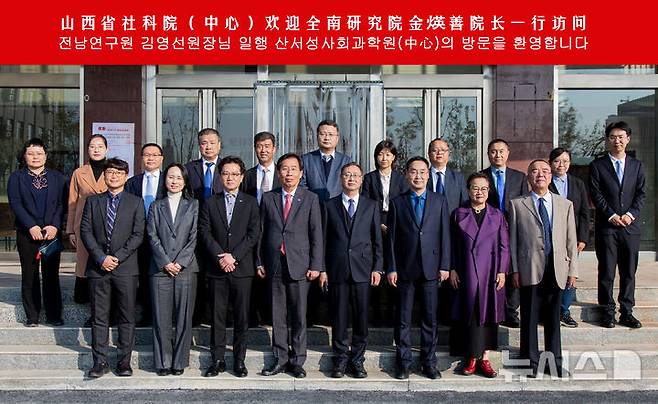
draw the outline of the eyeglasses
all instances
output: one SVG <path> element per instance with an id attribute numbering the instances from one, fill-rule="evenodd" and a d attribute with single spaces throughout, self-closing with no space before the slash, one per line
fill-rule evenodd
<path id="1" fill-rule="evenodd" d="M 431 149 L 431 152 L 436 153 L 445 153 L 449 152 L 449 149 L 447 148 L 443 148 L 439 149 Z"/>
<path id="2" fill-rule="evenodd" d="M 108 169 L 104 172 L 106 176 L 115 176 L 119 177 L 120 176 L 128 174 L 124 171 L 113 169 Z"/>
<path id="3" fill-rule="evenodd" d="M 422 177 L 427 175 L 429 171 L 425 170 L 410 170 L 406 172 L 412 177 L 420 176 Z"/>
<path id="4" fill-rule="evenodd" d="M 475 193 L 480 192 L 484 193 L 488 193 L 488 192 L 490 188 L 488 187 L 470 187 L 470 190 L 474 192 Z"/>
<path id="5" fill-rule="evenodd" d="M 553 163 L 557 164 L 555 165 L 561 165 L 559 164 L 565 165 L 565 166 L 570 164 L 570 160 L 555 159 L 554 161 L 553 159 Z"/>
<path id="6" fill-rule="evenodd" d="M 337 137 L 338 135 L 339 134 L 329 133 L 320 133 L 319 132 L 318 137 Z"/>
<path id="7" fill-rule="evenodd" d="M 625 140 L 627 137 L 627 135 L 612 135 L 608 136 L 608 138 L 610 141 L 621 140 Z"/>
<path id="8" fill-rule="evenodd" d="M 341 176 L 346 179 L 358 178 L 362 177 L 362 174 L 352 173 L 345 173 L 341 175 Z"/>
<path id="9" fill-rule="evenodd" d="M 242 175 L 242 173 L 238 172 L 226 172 L 222 171 L 221 174 L 221 176 L 226 177 L 238 177 Z"/>
<path id="10" fill-rule="evenodd" d="M 151 158 L 158 157 L 162 156 L 162 154 L 158 154 L 146 153 L 147 154 L 142 154 L 143 157 L 147 158 Z"/>

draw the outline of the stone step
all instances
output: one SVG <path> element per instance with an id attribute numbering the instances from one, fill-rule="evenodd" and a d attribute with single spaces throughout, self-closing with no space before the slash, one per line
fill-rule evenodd
<path id="1" fill-rule="evenodd" d="M 599 322 L 603 317 L 604 311 L 600 305 L 591 303 L 575 303 L 570 308 L 571 315 L 576 321 Z M 658 302 L 641 302 L 637 301 L 633 311 L 634 316 L 642 322 L 658 322 Z M 617 312 L 617 318 L 619 318 L 619 312 Z"/>
<path id="2" fill-rule="evenodd" d="M 652 286 L 648 285 L 644 286 L 636 285 L 635 296 L 636 301 L 651 302 L 658 304 L 658 286 Z M 577 287 L 576 296 L 576 300 L 580 302 L 590 302 L 594 303 L 598 302 L 598 289 L 595 287 Z M 615 287 L 613 291 L 613 295 L 616 301 L 619 292 L 618 287 Z"/>
<path id="3" fill-rule="evenodd" d="M 563 348 L 569 348 L 575 346 L 583 345 L 604 347 L 625 344 L 632 345 L 636 344 L 638 345 L 650 343 L 658 341 L 658 323 L 645 322 L 642 328 L 634 329 L 618 325 L 614 328 L 610 329 L 601 327 L 596 324 L 584 322 L 579 322 L 579 327 L 573 328 L 561 327 L 561 340 Z M 499 344 L 520 347 L 520 329 L 509 329 L 500 326 L 500 330 L 508 330 L 501 335 L 499 330 Z M 540 325 L 538 332 L 538 338 L 540 347 L 544 347 L 544 334 L 543 329 Z"/>

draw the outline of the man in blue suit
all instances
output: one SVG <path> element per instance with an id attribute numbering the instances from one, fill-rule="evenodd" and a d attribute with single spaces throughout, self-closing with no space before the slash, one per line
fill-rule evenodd
<path id="1" fill-rule="evenodd" d="M 390 284 L 398 289 L 398 310 L 396 314 L 395 339 L 397 354 L 397 366 L 395 378 L 407 380 L 412 359 L 411 348 L 411 318 L 415 292 L 418 288 L 422 305 L 421 312 L 421 358 L 422 373 L 430 379 L 440 378 L 441 374 L 436 368 L 438 282 L 448 279 L 450 262 L 449 213 L 446 197 L 426 189 L 431 165 L 425 158 L 417 156 L 408 160 L 405 168 L 410 190 L 393 199 L 389 207 L 388 224 L 387 276 Z"/>
<path id="2" fill-rule="evenodd" d="M 339 127 L 335 121 L 327 119 L 320 122 L 317 128 L 317 140 L 319 148 L 316 150 L 305 154 L 301 156 L 304 168 L 304 173 L 300 185 L 306 187 L 311 191 L 317 194 L 321 203 L 336 196 L 340 195 L 342 191 L 340 177 L 340 171 L 342 166 L 352 161 L 350 157 L 336 150 L 336 147 L 340 139 Z"/>
<path id="3" fill-rule="evenodd" d="M 453 170 L 447 167 L 450 156 L 450 149 L 448 144 L 445 140 L 437 138 L 431 141 L 428 148 L 428 157 L 431 164 L 430 174 L 428 182 L 428 188 L 432 191 L 446 196 L 450 213 L 469 199 L 463 174 L 459 171 Z"/>
<path id="4" fill-rule="evenodd" d="M 619 284 L 620 324 L 632 328 L 639 328 L 643 325 L 632 314 L 634 305 L 635 275 L 637 269 L 640 241 L 640 214 L 645 198 L 645 175 L 642 163 L 626 153 L 626 148 L 630 141 L 631 129 L 625 121 L 610 123 L 605 130 L 608 153 L 590 163 L 590 178 L 589 182 L 591 198 L 596 208 L 595 233 L 595 247 L 598 264 L 598 303 L 604 307 L 605 312 L 601 325 L 607 328 L 614 328 L 615 303 L 613 296 L 613 287 L 616 265 L 619 269 Z"/>

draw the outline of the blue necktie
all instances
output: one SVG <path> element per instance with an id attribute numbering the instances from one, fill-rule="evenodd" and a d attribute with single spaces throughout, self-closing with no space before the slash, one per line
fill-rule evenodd
<path id="1" fill-rule="evenodd" d="M 503 170 L 496 170 L 496 185 L 499 202 L 499 209 L 504 213 L 505 211 L 505 207 L 504 196 L 505 192 L 504 187 Z"/>
<path id="2" fill-rule="evenodd" d="M 106 230 L 106 235 L 107 245 L 109 249 L 109 247 L 113 231 L 113 227 L 115 222 L 119 198 L 117 194 L 117 196 L 111 196 L 108 204 L 107 205 Z"/>
<path id="3" fill-rule="evenodd" d="M 207 167 L 206 171 L 204 175 L 204 199 L 206 199 L 212 196 L 212 183 L 213 179 L 212 172 L 212 166 L 215 164 L 212 162 L 206 162 L 205 164 Z"/>
<path id="4" fill-rule="evenodd" d="M 147 178 L 146 193 L 143 198 L 146 214 L 148 216 L 149 207 L 155 199 L 155 195 L 156 193 L 153 186 L 154 184 L 154 179 L 152 174 L 145 174 Z"/>
<path id="5" fill-rule="evenodd" d="M 615 163 L 616 173 L 619 183 L 622 184 L 623 178 L 623 174 L 621 162 L 620 160 L 616 160 Z"/>
<path id="6" fill-rule="evenodd" d="M 421 205 L 421 199 L 418 195 L 414 195 L 414 202 L 415 202 L 414 206 L 415 218 L 418 225 L 419 226 L 421 225 L 423 217 L 423 209 Z"/>
<path id="7" fill-rule="evenodd" d="M 436 192 L 443 195 L 444 193 L 444 183 L 443 179 L 444 175 L 442 172 L 437 172 L 437 181 Z"/>
<path id="8" fill-rule="evenodd" d="M 544 254 L 547 256 L 551 254 L 552 250 L 552 232 L 550 220 L 549 215 L 545 206 L 545 202 L 544 198 L 539 198 L 539 214 L 542 222 L 543 228 Z"/>
<path id="9" fill-rule="evenodd" d="M 350 219 L 353 219 L 353 217 L 355 213 L 355 202 L 353 199 L 349 199 L 348 204 L 348 214 Z"/>

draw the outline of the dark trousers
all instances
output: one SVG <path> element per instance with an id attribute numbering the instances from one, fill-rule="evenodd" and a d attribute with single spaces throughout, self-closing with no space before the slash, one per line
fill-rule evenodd
<path id="1" fill-rule="evenodd" d="M 615 312 L 615 302 L 613 296 L 613 288 L 616 265 L 619 269 L 619 292 L 618 299 L 621 317 L 631 315 L 635 304 L 634 294 L 635 290 L 635 276 L 638 263 L 640 239 L 640 234 L 628 234 L 622 229 L 610 234 L 597 233 L 595 239 L 595 247 L 598 264 L 598 303 L 603 306 L 607 317 L 613 319 Z"/>
<path id="2" fill-rule="evenodd" d="M 213 265 L 213 262 L 208 263 L 207 253 L 197 248 L 196 256 L 199 267 L 199 272 L 196 274 L 197 278 L 197 286 L 193 319 L 193 326 L 197 326 L 201 324 L 210 324 L 210 309 L 209 300 L 208 281 L 205 274 L 209 269 L 208 265 Z"/>
<path id="3" fill-rule="evenodd" d="M 290 278 L 285 258 L 282 257 L 280 271 L 268 277 L 270 291 L 273 328 L 272 344 L 273 348 L 273 353 L 279 365 L 287 363 L 294 366 L 303 366 L 307 356 L 307 331 L 306 310 L 309 287 L 310 282 L 304 279 L 298 281 Z M 291 356 L 289 356 L 288 329 L 289 325 L 291 329 Z"/>
<path id="4" fill-rule="evenodd" d="M 422 365 L 428 367 L 435 367 L 437 362 L 436 354 L 437 336 L 438 280 L 427 280 L 420 278 L 414 281 L 407 281 L 398 279 L 397 285 L 398 293 L 398 305 L 396 326 L 394 331 L 396 346 L 398 367 L 409 369 L 412 360 L 411 345 L 411 333 L 412 313 L 415 293 L 418 288 L 420 294 L 421 306 L 421 341 L 420 352 Z"/>
<path id="5" fill-rule="evenodd" d="M 530 360 L 530 367 L 538 368 L 539 359 L 538 340 L 538 324 L 541 319 L 544 325 L 545 351 L 550 352 L 554 355 L 556 366 L 561 369 L 562 362 L 560 323 L 561 291 L 555 280 L 553 263 L 549 261 L 541 282 L 537 285 L 525 286 L 520 288 L 521 305 L 520 353 L 521 358 Z"/>
<path id="6" fill-rule="evenodd" d="M 141 315 L 140 322 L 146 325 L 150 324 L 152 320 L 152 305 L 150 281 L 150 277 L 151 249 L 148 241 L 145 241 L 138 250 L 139 279 L 137 293 L 137 300 L 141 308 Z"/>
<path id="7" fill-rule="evenodd" d="M 368 282 L 355 282 L 350 280 L 343 283 L 331 283 L 329 288 L 331 307 L 332 335 L 332 346 L 334 357 L 334 366 L 345 369 L 348 361 L 354 364 L 363 364 L 368 335 L 368 314 L 370 286 Z M 350 304 L 352 317 L 352 338 L 351 355 L 349 351 L 348 332 L 349 308 Z"/>
<path id="8" fill-rule="evenodd" d="M 196 282 L 196 273 L 183 271 L 174 277 L 166 276 L 150 276 L 150 295 L 152 299 L 153 316 L 152 321 L 154 364 L 155 369 L 184 369 L 189 365 L 189 361 L 192 338 L 192 318 L 195 300 Z M 175 335 L 172 328 L 172 317 L 175 322 Z"/>
<path id="9" fill-rule="evenodd" d="M 233 352 L 234 368 L 239 364 L 244 364 L 247 347 L 247 334 L 248 330 L 250 293 L 253 277 L 236 277 L 229 274 L 221 277 L 208 277 L 211 302 L 211 351 L 213 361 L 224 359 L 227 340 L 226 331 L 229 303 L 232 307 L 233 315 Z"/>
<path id="10" fill-rule="evenodd" d="M 41 310 L 42 288 L 44 305 L 47 320 L 52 321 L 61 319 L 62 313 L 62 302 L 59 278 L 60 253 L 53 254 L 46 259 L 36 260 L 36 254 L 43 241 L 34 241 L 28 233 L 17 230 L 16 240 L 21 268 L 21 281 L 22 301 L 27 320 L 33 322 L 38 322 L 40 310 Z M 40 261 L 43 278 L 42 286 L 40 281 L 39 266 Z"/>
<path id="11" fill-rule="evenodd" d="M 519 317 L 518 311 L 520 304 L 520 294 L 519 289 L 514 288 L 511 276 L 507 276 L 505 287 L 506 302 L 505 305 L 505 320 L 512 322 L 519 322 Z"/>
<path id="12" fill-rule="evenodd" d="M 271 325 L 271 310 L 269 306 L 268 289 L 267 280 L 258 277 L 254 277 L 252 283 L 252 287 L 250 299 L 250 306 L 249 321 L 250 327 L 257 327 L 263 325 Z"/>
<path id="13" fill-rule="evenodd" d="M 107 363 L 110 309 L 113 305 L 117 310 L 118 340 L 118 364 L 129 365 L 134 344 L 135 314 L 136 293 L 138 280 L 136 276 L 114 276 L 109 274 L 98 278 L 89 278 L 92 316 L 92 351 L 95 364 L 102 363 Z M 113 296 L 117 301 L 112 301 Z"/>

